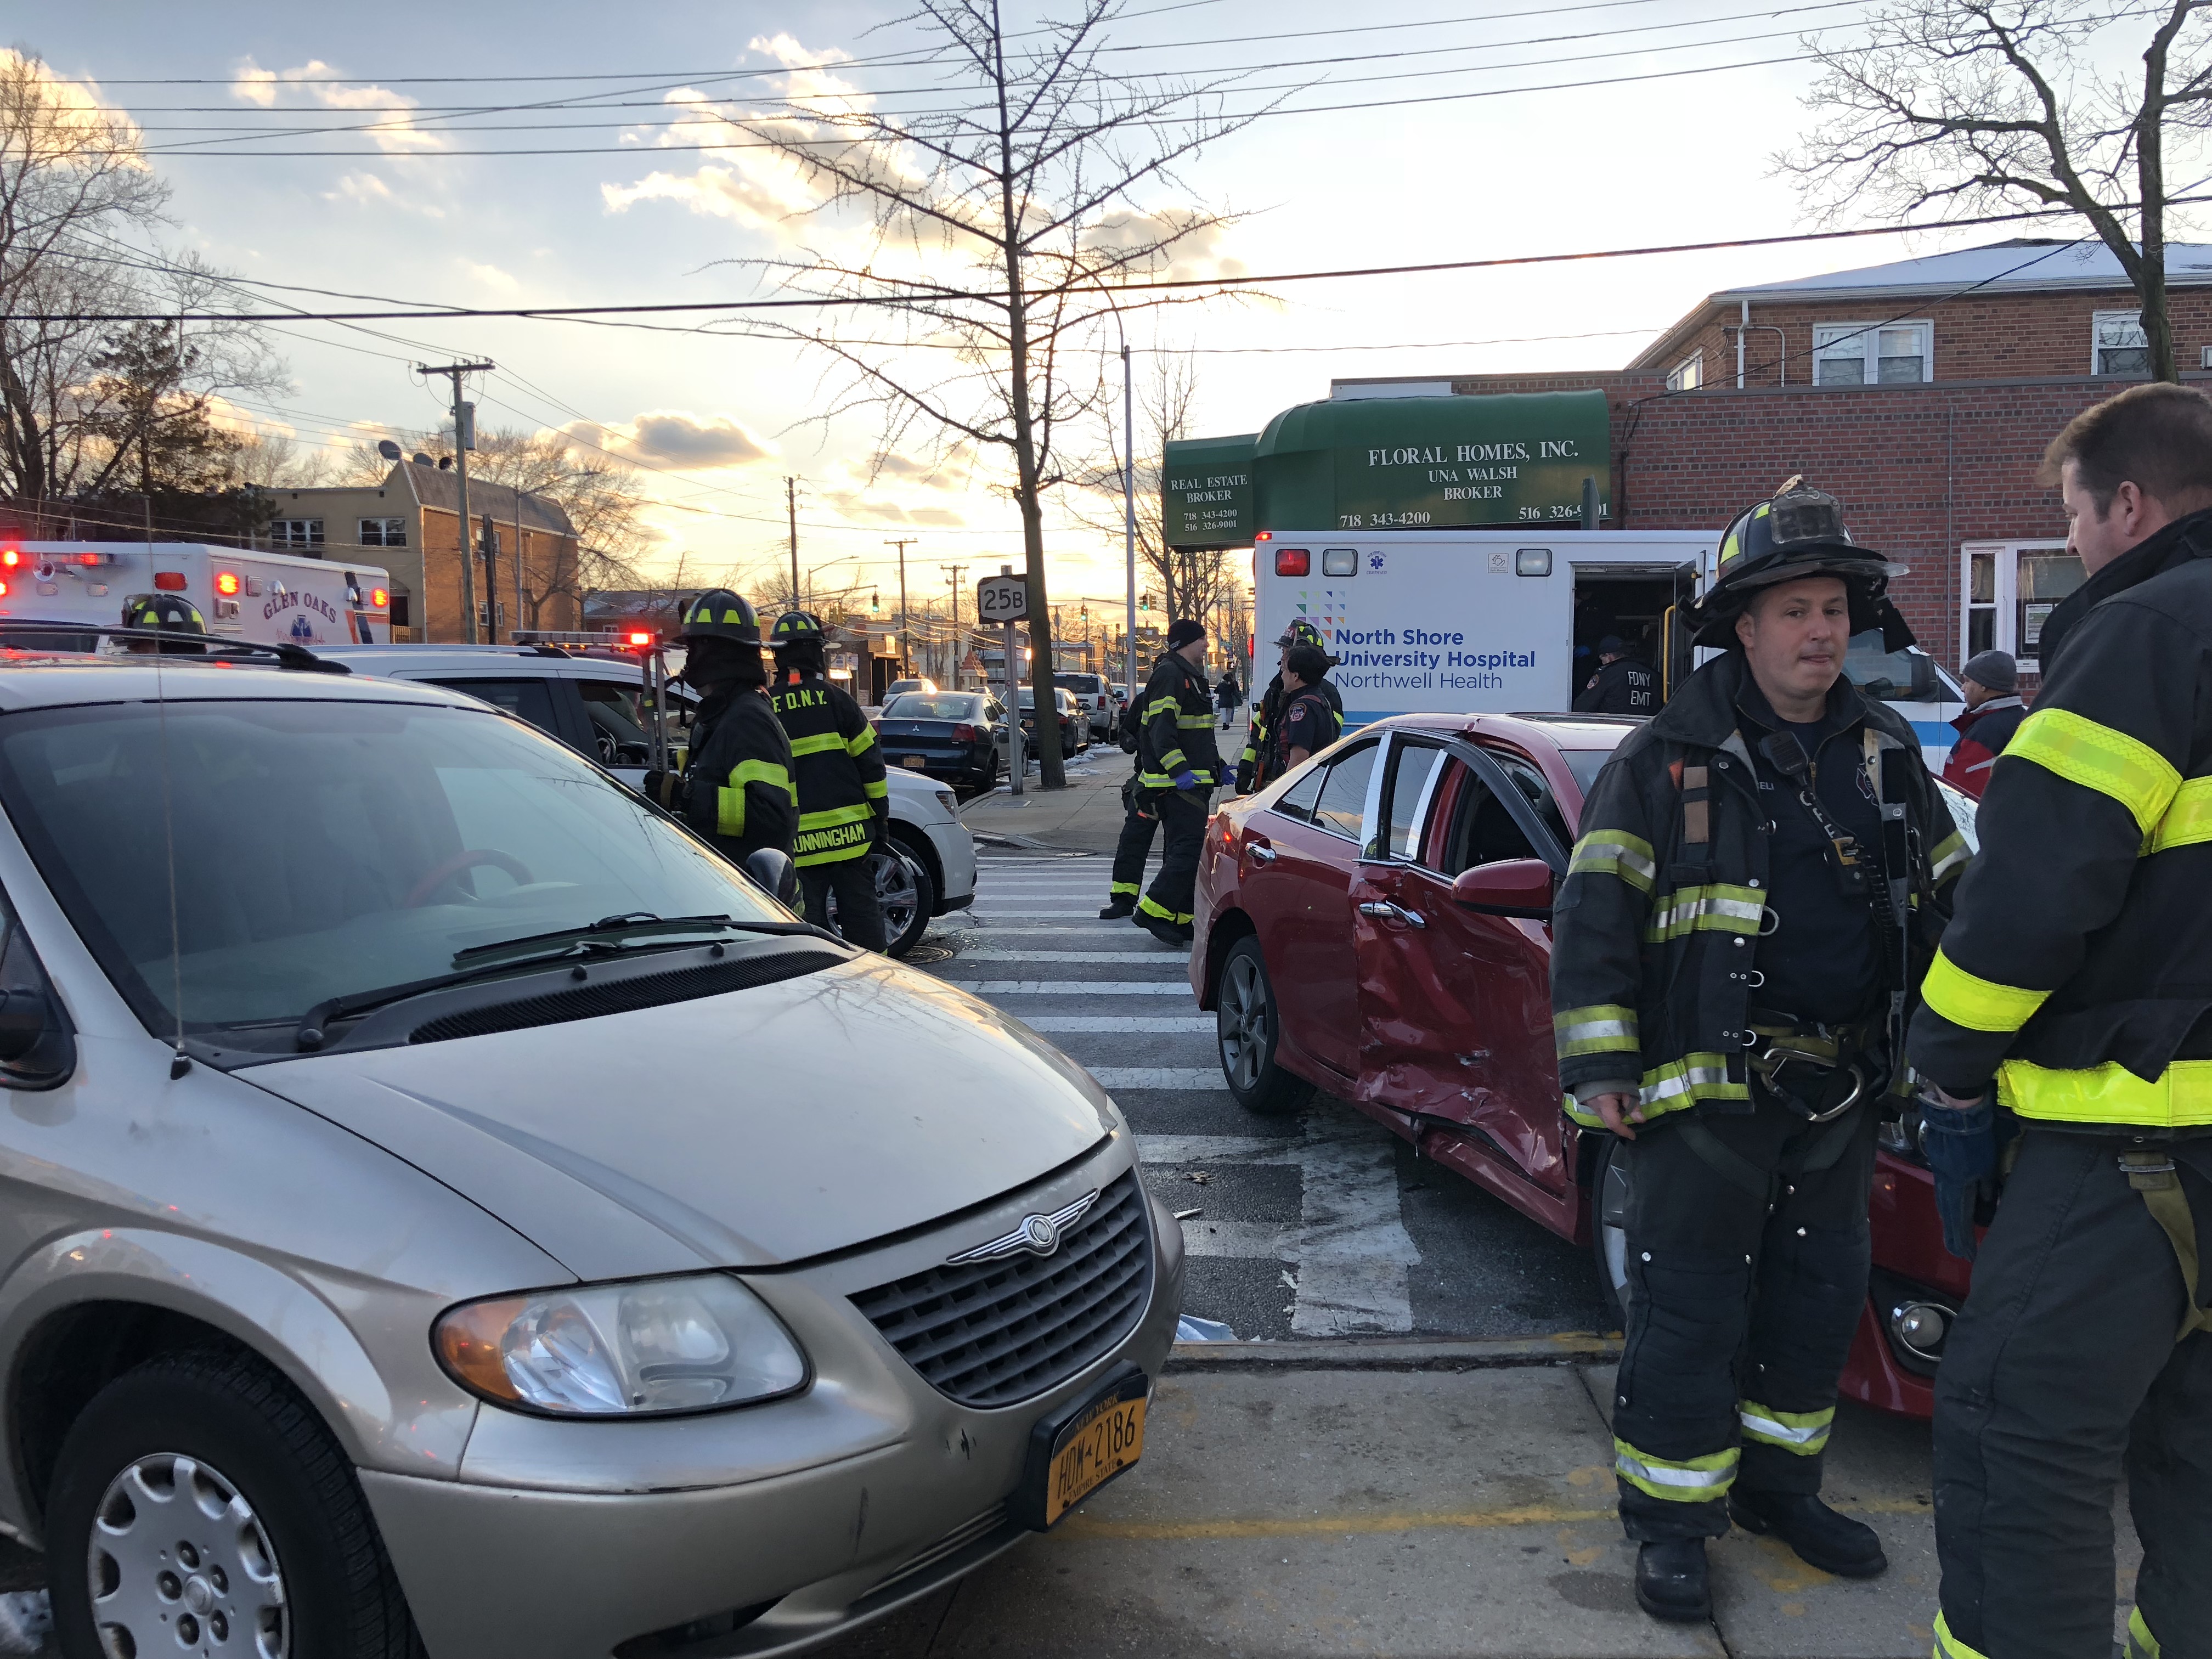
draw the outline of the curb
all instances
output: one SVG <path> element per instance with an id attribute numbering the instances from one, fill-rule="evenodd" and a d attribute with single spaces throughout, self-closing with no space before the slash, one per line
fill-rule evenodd
<path id="1" fill-rule="evenodd" d="M 1603 1363 L 1619 1359 L 1622 1339 L 1585 1332 L 1570 1332 L 1546 1337 L 1480 1338 L 1431 1340 L 1385 1338 L 1352 1338 L 1282 1342 L 1256 1341 L 1174 1344 L 1165 1367 L 1175 1371 L 1309 1370 L 1451 1371 Z"/>

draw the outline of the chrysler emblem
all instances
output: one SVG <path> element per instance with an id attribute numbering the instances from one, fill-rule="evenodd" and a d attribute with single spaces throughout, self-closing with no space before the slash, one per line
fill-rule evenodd
<path id="1" fill-rule="evenodd" d="M 1096 1189 L 1054 1213 L 1027 1215 L 1012 1232 L 946 1259 L 949 1266 L 1002 1260 L 1025 1251 L 1042 1257 L 1055 1254 L 1067 1229 L 1090 1209 L 1100 1194 Z"/>

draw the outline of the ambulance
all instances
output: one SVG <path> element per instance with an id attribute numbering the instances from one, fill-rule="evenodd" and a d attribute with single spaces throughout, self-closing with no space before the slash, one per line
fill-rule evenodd
<path id="1" fill-rule="evenodd" d="M 0 539 L 0 620 L 117 624 L 133 597 L 155 592 L 177 593 L 198 608 L 212 636 L 314 647 L 391 642 L 390 574 L 380 568 L 200 544 L 141 541 L 79 542 Z"/>

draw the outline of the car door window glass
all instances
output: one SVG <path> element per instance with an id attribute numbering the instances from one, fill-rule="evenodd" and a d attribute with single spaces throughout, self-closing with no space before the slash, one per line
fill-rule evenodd
<path id="1" fill-rule="evenodd" d="M 1313 822 L 1319 827 L 1354 842 L 1359 841 L 1369 784 L 1376 756 L 1376 745 L 1370 743 L 1345 753 L 1330 766 L 1314 809 Z"/>
<path id="2" fill-rule="evenodd" d="M 1450 819 L 1443 841 L 1439 867 L 1446 875 L 1456 875 L 1464 870 L 1500 860 L 1537 857 L 1538 853 L 1505 804 L 1469 769 L 1455 760 L 1451 763 L 1455 775 Z"/>
<path id="3" fill-rule="evenodd" d="M 1487 751 L 1535 810 L 1539 818 L 1564 850 L 1574 843 L 1549 785 L 1538 768 L 1522 756 L 1508 751 L 1492 750 Z"/>
<path id="4" fill-rule="evenodd" d="M 1418 860 L 1421 848 L 1421 827 L 1427 820 L 1434 788 L 1443 772 L 1444 752 L 1440 747 L 1401 743 L 1394 749 L 1385 793 L 1385 836 L 1382 848 L 1370 848 L 1370 855 Z"/>
<path id="5" fill-rule="evenodd" d="M 0 1087 L 47 1088 L 62 1080 L 74 1066 L 74 1047 L 70 1024 L 38 957 L 4 894 L 0 894 L 0 1012 L 13 1024 L 20 1020 L 27 1032 L 36 1018 L 40 1034 L 21 1052 L 0 1061 Z"/>
<path id="6" fill-rule="evenodd" d="M 434 683 L 485 701 L 556 737 L 565 738 L 558 726 L 550 683 L 542 679 L 520 679 L 468 678 L 441 680 Z"/>
<path id="7" fill-rule="evenodd" d="M 1302 822 L 1310 822 L 1328 769 L 1324 767 L 1312 767 L 1273 802 L 1272 810 L 1283 816 Z"/>
<path id="8" fill-rule="evenodd" d="M 611 764 L 645 765 L 650 744 L 640 708 L 641 685 L 616 682 L 586 681 L 578 683 L 602 760 Z"/>

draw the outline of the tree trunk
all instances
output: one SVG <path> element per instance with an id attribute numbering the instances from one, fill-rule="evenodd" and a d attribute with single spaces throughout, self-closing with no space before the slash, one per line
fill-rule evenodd
<path id="1" fill-rule="evenodd" d="M 2160 29 L 2145 57 L 2146 70 L 2143 103 L 2136 123 L 2141 235 L 2141 270 L 2137 283 L 2142 307 L 2140 317 L 2148 349 L 2150 374 L 2154 380 L 2179 383 L 2167 301 L 2164 225 L 2163 125 L 2166 49 L 2171 38 L 2171 27 Z"/>

